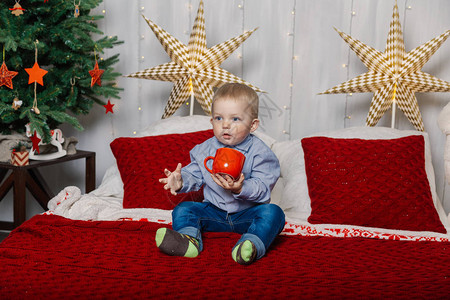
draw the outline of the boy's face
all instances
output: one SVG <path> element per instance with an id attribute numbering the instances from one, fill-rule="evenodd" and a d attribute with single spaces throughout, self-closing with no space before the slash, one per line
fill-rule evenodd
<path id="1" fill-rule="evenodd" d="M 252 119 L 250 109 L 246 103 L 242 101 L 236 101 L 232 99 L 217 99 L 214 103 L 214 110 L 212 114 L 211 122 L 213 126 L 213 131 L 216 138 L 222 143 L 226 145 L 233 146 L 240 143 L 252 132 L 256 130 L 259 124 L 259 119 Z"/>

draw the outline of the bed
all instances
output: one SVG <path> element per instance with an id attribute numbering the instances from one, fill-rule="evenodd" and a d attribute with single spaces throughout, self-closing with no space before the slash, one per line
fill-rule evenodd
<path id="1" fill-rule="evenodd" d="M 277 203 L 286 212 L 286 225 L 281 235 L 277 238 L 264 258 L 248 266 L 239 265 L 232 260 L 230 252 L 239 236 L 233 233 L 204 233 L 204 251 L 195 259 L 166 256 L 155 247 L 154 236 L 158 228 L 171 225 L 171 209 L 181 201 L 202 201 L 202 191 L 174 196 L 163 190 L 157 181 L 165 167 L 174 168 L 177 162 L 186 163 L 189 159 L 188 152 L 193 145 L 212 136 L 208 116 L 172 117 L 157 122 L 136 136 L 115 139 L 110 145 L 117 162 L 107 170 L 99 187 L 89 194 L 82 194 L 76 186 L 67 187 L 49 202 L 49 210 L 32 218 L 14 230 L 0 245 L 0 294 L 2 299 L 71 298 L 102 299 L 131 298 L 260 299 L 333 298 L 345 299 L 366 298 L 414 298 L 441 299 L 450 297 L 450 262 L 449 221 L 437 196 L 428 135 L 424 133 L 379 127 L 350 128 L 321 133 L 297 140 L 279 142 L 257 130 L 256 135 L 269 145 L 280 160 L 281 176 L 272 193 L 272 202 Z"/>

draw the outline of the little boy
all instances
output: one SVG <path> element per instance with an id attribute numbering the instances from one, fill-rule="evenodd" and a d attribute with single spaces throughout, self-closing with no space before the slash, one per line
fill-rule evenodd
<path id="1" fill-rule="evenodd" d="M 232 250 L 232 257 L 236 262 L 247 265 L 264 256 L 271 243 L 284 227 L 285 219 L 283 211 L 276 204 L 270 204 L 270 194 L 280 174 L 280 166 L 277 158 L 267 145 L 251 133 L 257 129 L 259 124 L 258 115 L 259 98 L 254 90 L 244 84 L 229 83 L 218 89 L 213 98 L 211 122 L 215 136 L 196 146 L 190 151 L 191 163 L 184 167 L 179 164 L 174 171 L 164 170 L 166 177 L 158 180 L 174 195 L 200 189 L 204 185 L 204 202 L 182 202 L 176 206 L 172 213 L 173 230 L 166 228 L 157 229 L 155 240 L 160 250 L 169 255 L 196 257 L 203 247 L 201 231 L 220 232 L 235 232 L 243 234 Z M 242 152 L 247 157 L 240 177 L 235 181 L 229 176 L 209 173 L 204 166 L 204 159 L 209 156 L 214 156 L 217 148 L 229 147 Z"/>

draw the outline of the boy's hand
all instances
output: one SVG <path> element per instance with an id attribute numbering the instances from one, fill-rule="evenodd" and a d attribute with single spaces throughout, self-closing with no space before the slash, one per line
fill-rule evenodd
<path id="1" fill-rule="evenodd" d="M 234 181 L 232 177 L 228 175 L 212 174 L 211 175 L 212 179 L 220 186 L 226 190 L 230 190 L 232 193 L 239 194 L 242 190 L 243 183 L 245 178 L 243 173 L 242 172 L 238 180 Z"/>
<path id="2" fill-rule="evenodd" d="M 171 172 L 167 169 L 164 170 L 164 174 L 168 177 L 159 179 L 159 182 L 165 184 L 164 187 L 165 190 L 169 190 L 169 188 L 172 195 L 177 195 L 177 192 L 182 188 L 183 184 L 181 173 L 181 167 L 182 167 L 181 163 L 178 163 L 177 168 L 172 172 Z"/>

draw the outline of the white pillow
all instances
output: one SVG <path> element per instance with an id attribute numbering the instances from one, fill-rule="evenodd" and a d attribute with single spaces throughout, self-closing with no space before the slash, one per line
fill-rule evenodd
<path id="1" fill-rule="evenodd" d="M 307 180 L 305 170 L 303 151 L 301 144 L 301 140 L 293 140 L 289 141 L 277 142 L 271 148 L 279 160 L 281 169 L 281 176 L 279 180 L 284 183 L 284 188 L 281 193 L 281 198 L 277 204 L 287 213 L 294 214 L 298 219 L 305 220 L 308 218 L 311 212 L 310 199 L 308 193 Z"/>
<path id="2" fill-rule="evenodd" d="M 307 185 L 303 152 L 301 145 L 301 140 L 294 140 L 285 142 L 275 143 L 272 148 L 280 161 L 282 177 L 285 183 L 285 187 L 280 202 L 282 207 L 288 215 L 294 218 L 306 221 L 311 212 L 310 202 Z M 432 163 L 429 138 L 427 133 L 410 130 L 401 130 L 384 127 L 353 127 L 351 128 L 341 129 L 314 134 L 309 136 L 321 136 L 333 138 L 345 138 L 374 139 L 393 139 L 413 135 L 423 135 L 425 142 L 425 168 L 430 186 L 433 201 L 443 224 L 447 227 L 448 223 L 445 213 L 439 200 L 436 193 L 434 170 Z"/>
<path id="3" fill-rule="evenodd" d="M 203 115 L 194 115 L 192 116 L 173 116 L 169 118 L 160 120 L 140 131 L 136 135 L 137 137 L 152 136 L 170 134 L 194 132 L 212 129 L 212 126 L 210 122 L 211 117 Z M 123 198 L 123 184 L 116 163 L 109 168 L 108 168 L 96 193 Z M 258 130 L 253 133 L 270 147 L 276 142 L 273 138 Z M 272 194 L 272 202 L 277 203 L 281 197 L 282 186 L 280 180 L 278 186 L 274 190 Z"/>
<path id="4" fill-rule="evenodd" d="M 195 115 L 191 116 L 173 116 L 169 118 L 160 120 L 152 124 L 148 127 L 137 133 L 138 137 L 180 133 L 185 133 L 205 130 L 212 129 L 212 126 L 210 122 L 211 117 L 204 115 Z M 274 144 L 276 140 L 259 130 L 254 131 L 254 135 L 258 137 L 270 147 Z"/>

